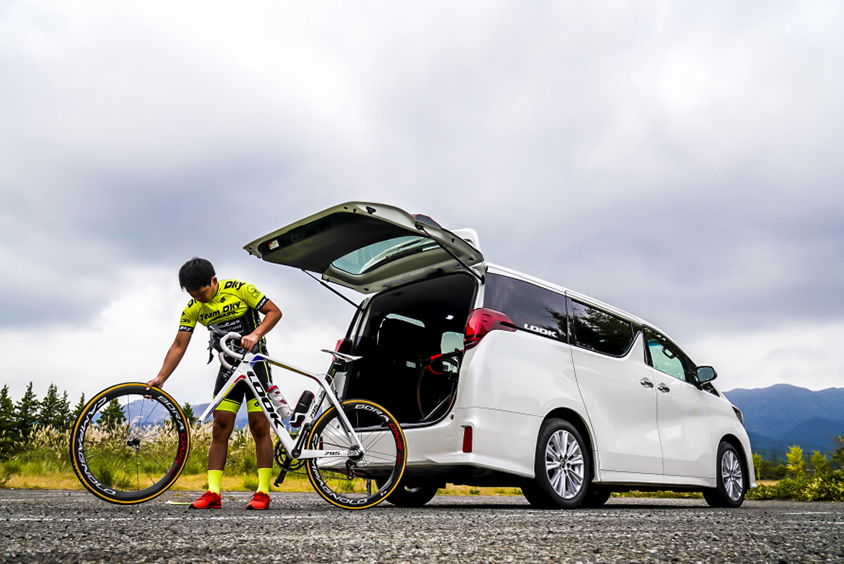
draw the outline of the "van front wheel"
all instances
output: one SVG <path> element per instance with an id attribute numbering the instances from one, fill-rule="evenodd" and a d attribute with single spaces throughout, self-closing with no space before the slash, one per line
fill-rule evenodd
<path id="1" fill-rule="evenodd" d="M 581 505 L 588 490 L 591 474 L 591 462 L 586 444 L 577 429 L 570 422 L 560 419 L 549 419 L 541 427 L 538 439 L 535 460 L 535 477 L 533 481 L 524 485 L 522 491 L 526 498 L 533 506 L 541 508 L 558 508 L 571 509 Z"/>
<path id="2" fill-rule="evenodd" d="M 717 488 L 704 490 L 703 495 L 708 504 L 715 508 L 736 508 L 742 505 L 746 490 L 746 473 L 738 450 L 731 444 L 723 442 L 719 445 L 717 457 Z"/>

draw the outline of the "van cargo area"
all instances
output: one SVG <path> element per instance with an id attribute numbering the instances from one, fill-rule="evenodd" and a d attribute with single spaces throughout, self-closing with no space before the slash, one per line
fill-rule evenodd
<path id="1" fill-rule="evenodd" d="M 451 409 L 455 400 L 465 325 L 473 305 L 477 284 L 473 277 L 465 273 L 454 273 L 416 282 L 382 292 L 369 300 L 356 334 L 350 335 L 354 346 L 351 353 L 363 357 L 350 365 L 344 397 L 366 399 L 381 405 L 392 413 L 403 426 L 416 426 L 432 424 L 442 419 Z"/>

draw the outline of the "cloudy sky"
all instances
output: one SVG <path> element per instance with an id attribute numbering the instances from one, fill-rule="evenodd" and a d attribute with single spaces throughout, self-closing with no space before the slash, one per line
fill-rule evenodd
<path id="1" fill-rule="evenodd" d="M 188 296 L 179 290 L 175 272 L 195 254 L 211 259 L 221 276 L 251 280 L 273 298 L 286 315 L 269 339 L 272 354 L 313 369 L 325 369 L 327 357 L 318 351 L 342 336 L 353 309 L 299 272 L 258 261 L 241 250 L 246 242 L 324 208 L 349 200 L 384 202 L 433 217 L 447 228 L 474 227 L 488 260 L 558 283 L 635 313 L 667 331 L 700 364 L 716 365 L 721 389 L 764 387 L 781 381 L 813 389 L 843 386 L 844 299 L 844 6 L 837 2 L 484 2 L 323 2 L 314 6 L 285 2 L 3 2 L 0 6 L 0 355 L 8 363 L 0 380 L 17 400 L 30 380 L 41 397 L 51 381 L 75 398 L 119 381 L 146 380 L 156 375 Z M 165 387 L 192 404 L 209 400 L 215 370 L 205 366 L 205 331 L 199 330 L 184 362 Z"/>

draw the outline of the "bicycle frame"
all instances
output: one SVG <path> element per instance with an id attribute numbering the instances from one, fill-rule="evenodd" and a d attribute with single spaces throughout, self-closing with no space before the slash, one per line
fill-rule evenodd
<path id="1" fill-rule="evenodd" d="M 349 438 L 360 450 L 354 454 L 364 454 L 365 450 L 363 444 L 343 411 L 341 403 L 331 387 L 331 382 L 326 374 L 314 374 L 272 358 L 267 355 L 248 352 L 240 354 L 230 349 L 226 344 L 226 340 L 242 338 L 238 333 L 229 333 L 220 339 L 220 345 L 224 352 L 220 352 L 220 361 L 228 368 L 233 368 L 232 374 L 220 391 L 198 420 L 204 422 L 226 397 L 238 383 L 244 382 L 253 392 L 268 422 L 288 454 L 295 459 L 335 457 L 347 454 L 336 450 L 318 450 L 301 448 L 308 433 L 304 432 L 315 418 L 326 397 L 338 411 L 338 416 Z M 289 434 L 283 424 L 281 416 L 252 368 L 256 362 L 266 362 L 283 369 L 313 380 L 321 389 L 301 424 L 301 430 L 296 440 Z M 345 360 L 352 360 L 358 358 L 326 350 L 330 354 Z M 225 360 L 224 355 L 241 360 L 234 368 Z"/>

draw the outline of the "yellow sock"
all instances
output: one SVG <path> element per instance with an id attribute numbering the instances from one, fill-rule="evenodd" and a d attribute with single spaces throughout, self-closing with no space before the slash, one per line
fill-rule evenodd
<path id="1" fill-rule="evenodd" d="M 219 494 L 221 493 L 221 486 L 223 471 L 221 470 L 208 470 L 208 487 L 209 491 Z"/>
<path id="2" fill-rule="evenodd" d="M 258 486 L 257 491 L 267 494 L 269 493 L 270 481 L 272 470 L 271 468 L 258 468 L 258 481 L 259 485 Z"/>

